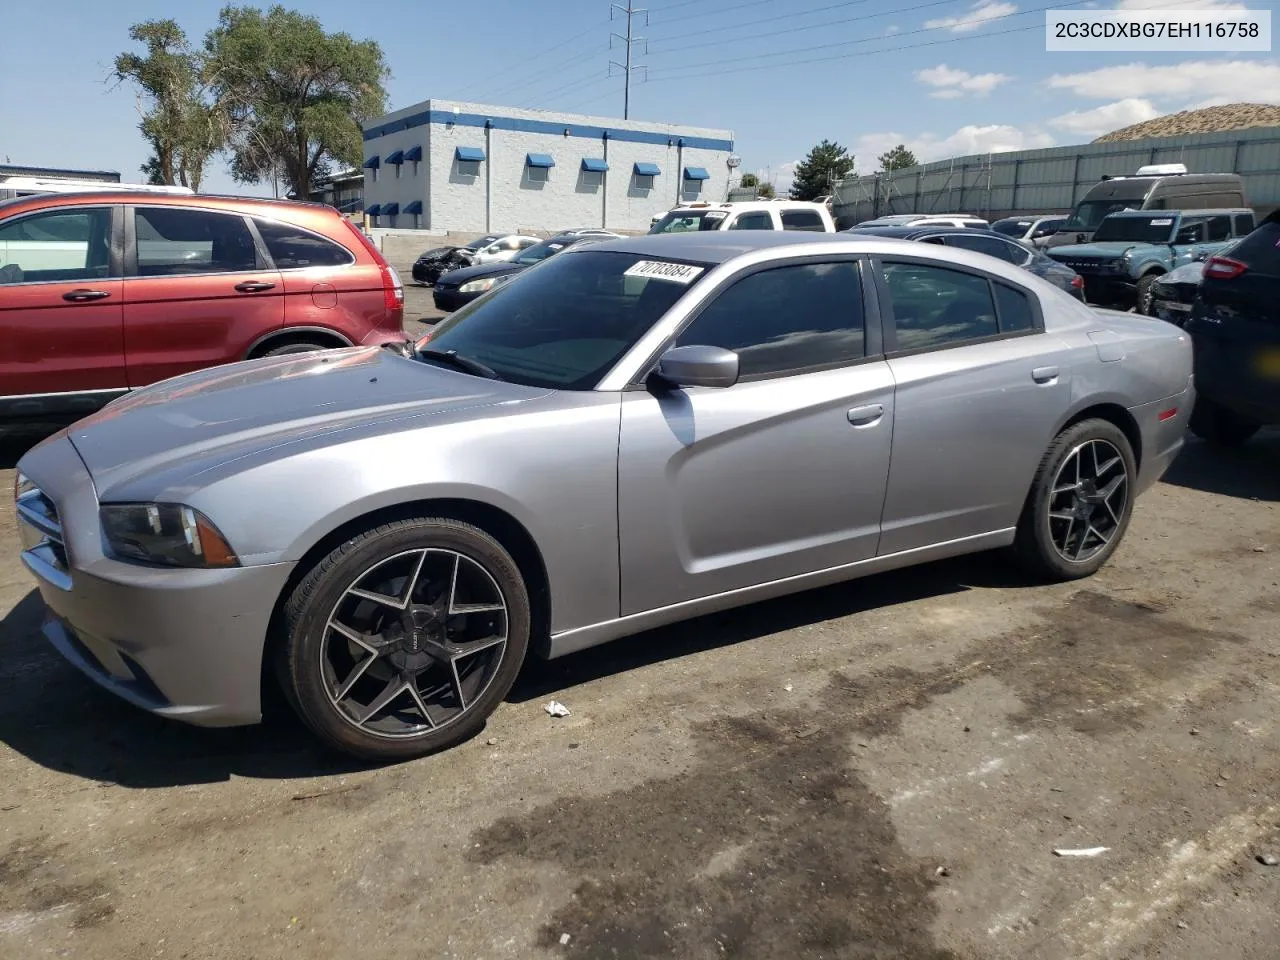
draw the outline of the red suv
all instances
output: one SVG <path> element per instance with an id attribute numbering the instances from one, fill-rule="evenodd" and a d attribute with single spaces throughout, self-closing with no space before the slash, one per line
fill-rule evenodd
<path id="1" fill-rule="evenodd" d="M 400 279 L 365 235 L 332 208 L 317 204 L 224 197 L 107 191 L 29 196 L 0 202 L 0 422 L 56 420 L 88 413 L 129 390 L 190 371 L 244 359 L 330 347 L 403 343 L 403 289 Z"/>

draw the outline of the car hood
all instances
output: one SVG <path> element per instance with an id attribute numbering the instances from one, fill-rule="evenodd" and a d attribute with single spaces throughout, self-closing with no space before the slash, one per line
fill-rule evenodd
<path id="1" fill-rule="evenodd" d="M 450 284 L 460 285 L 472 280 L 492 276 L 497 276 L 515 273 L 525 269 L 525 265 L 520 265 L 509 262 L 492 262 L 475 266 L 465 267 L 449 271 L 446 275 Z"/>
<path id="2" fill-rule="evenodd" d="M 208 468 L 286 444 L 309 440 L 348 437 L 352 429 L 381 426 L 394 421 L 530 400 L 550 391 L 486 379 L 412 360 L 381 347 L 356 347 L 260 359 L 217 367 L 163 381 L 120 398 L 66 430 L 92 476 L 100 498 L 140 478 L 176 471 L 187 479 Z"/>
<path id="3" fill-rule="evenodd" d="M 424 252 L 417 258 L 417 262 L 435 262 L 445 259 L 453 254 L 461 248 L 454 246 L 445 246 L 447 247 L 433 248 Z"/>
<path id="4" fill-rule="evenodd" d="M 1076 258 L 1105 260 L 1117 258 L 1123 256 L 1126 251 L 1140 244 L 1129 241 L 1122 242 L 1105 242 L 1057 246 L 1045 251 L 1047 255 L 1055 259 Z"/>

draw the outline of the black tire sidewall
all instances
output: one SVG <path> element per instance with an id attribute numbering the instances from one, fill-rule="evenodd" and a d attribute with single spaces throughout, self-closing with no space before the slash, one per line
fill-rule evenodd
<path id="1" fill-rule="evenodd" d="M 1153 296 L 1152 288 L 1161 275 L 1149 274 L 1138 279 L 1136 294 L 1137 300 L 1137 312 L 1146 315 L 1151 315 Z"/>
<path id="2" fill-rule="evenodd" d="M 260 356 L 267 357 L 297 354 L 322 351 L 327 348 L 317 344 L 308 343 L 304 344 L 294 343 L 279 346 L 261 353 Z"/>
<path id="3" fill-rule="evenodd" d="M 1042 460 L 1019 525 L 1015 543 L 1021 556 L 1041 574 L 1053 580 L 1064 581 L 1090 576 L 1108 561 L 1123 539 L 1132 516 L 1137 478 L 1136 459 L 1127 436 L 1111 422 L 1099 419 L 1089 419 L 1065 428 L 1053 441 Z M 1073 449 L 1091 439 L 1100 439 L 1112 444 L 1121 454 L 1126 469 L 1128 489 L 1124 509 L 1115 533 L 1107 547 L 1085 562 L 1066 561 L 1058 552 L 1051 539 L 1048 513 L 1054 481 L 1058 472 Z"/>
<path id="4" fill-rule="evenodd" d="M 476 527 L 452 519 L 436 518 L 399 522 L 379 527 L 343 544 L 320 562 L 295 590 L 286 608 L 286 631 L 283 669 L 291 700 L 305 723 L 330 746 L 365 760 L 401 760 L 424 755 L 453 746 L 475 734 L 512 687 L 528 648 L 531 619 L 527 589 L 516 563 L 495 539 Z M 424 546 L 454 550 L 480 563 L 497 582 L 507 602 L 507 641 L 497 673 L 482 696 L 471 704 L 465 715 L 441 728 L 411 738 L 387 739 L 362 731 L 340 716 L 323 687 L 320 659 L 323 651 L 324 630 L 329 614 L 354 579 L 382 559 Z"/>

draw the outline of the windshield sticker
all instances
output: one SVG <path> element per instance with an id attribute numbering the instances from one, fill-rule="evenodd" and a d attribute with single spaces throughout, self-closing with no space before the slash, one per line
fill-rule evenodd
<path id="1" fill-rule="evenodd" d="M 1151 226 L 1165 226 L 1172 225 L 1173 222 L 1173 218 L 1159 218 L 1151 220 Z"/>
<path id="2" fill-rule="evenodd" d="M 624 276 L 637 277 L 643 277 L 658 280 L 663 280 L 688 285 L 704 271 L 703 267 L 668 262 L 654 261 L 639 261 L 624 272 Z"/>
<path id="3" fill-rule="evenodd" d="M 710 211 L 703 214 L 704 219 L 714 221 L 724 219 L 727 215 L 727 213 L 718 211 Z"/>

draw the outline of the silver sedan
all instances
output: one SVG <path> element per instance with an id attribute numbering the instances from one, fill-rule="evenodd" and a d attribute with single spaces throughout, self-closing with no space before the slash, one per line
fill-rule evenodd
<path id="1" fill-rule="evenodd" d="M 1179 328 L 1142 316 L 1093 310 L 1017 266 L 967 251 L 875 237 L 735 232 L 634 238 L 587 245 L 546 261 L 456 312 L 406 354 L 366 347 L 257 360 L 189 374 L 133 393 L 35 447 L 20 461 L 16 492 L 23 559 L 47 604 L 46 638 L 91 678 L 136 706 L 206 726 L 257 723 L 263 677 L 275 677 L 307 724 L 331 746 L 365 757 L 398 759 L 453 745 L 474 734 L 503 699 L 528 654 L 552 658 L 687 617 L 939 558 L 1003 547 L 1048 581 L 1093 574 L 1121 544 L 1136 497 L 1162 475 L 1179 450 L 1194 398 L 1190 341 Z"/>

